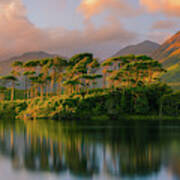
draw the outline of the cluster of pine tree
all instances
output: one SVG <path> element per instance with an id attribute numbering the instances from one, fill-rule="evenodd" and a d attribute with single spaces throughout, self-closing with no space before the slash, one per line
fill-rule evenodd
<path id="1" fill-rule="evenodd" d="M 12 64 L 13 69 L 10 75 L 0 77 L 2 82 L 7 83 L 11 83 L 11 100 L 15 100 L 14 94 L 15 94 L 14 90 L 17 81 L 24 81 L 24 99 L 33 98 L 39 96 L 48 96 L 46 97 L 57 95 L 76 93 L 83 91 L 87 94 L 89 89 L 95 88 L 99 87 L 105 89 L 106 88 L 115 89 L 113 88 L 130 87 L 135 87 L 141 85 L 149 85 L 155 82 L 159 76 L 159 74 L 165 71 L 159 62 L 151 58 L 144 55 L 140 56 L 131 55 L 112 58 L 110 58 L 101 63 L 89 53 L 82 53 L 74 56 L 68 60 L 60 57 L 50 58 L 39 60 L 31 60 L 24 63 L 20 61 L 17 61 Z M 97 84 L 97 79 L 100 79 L 103 78 L 103 83 Z"/>
<path id="2" fill-rule="evenodd" d="M 7 83 L 11 83 L 11 93 L 6 93 L 7 96 L 10 96 L 11 101 L 0 104 L 1 113 L 5 107 L 15 114 L 17 116 L 21 118 L 25 116 L 44 118 L 63 119 L 70 119 L 74 118 L 81 119 L 95 117 L 104 115 L 107 117 L 117 117 L 120 115 L 128 114 L 135 115 L 159 115 L 163 114 L 172 115 L 176 115 L 180 114 L 180 107 L 176 97 L 178 97 L 171 94 L 172 90 L 165 84 L 160 83 L 160 77 L 162 73 L 166 72 L 160 63 L 150 57 L 143 55 L 136 56 L 132 55 L 108 58 L 101 63 L 89 53 L 85 53 L 76 55 L 69 59 L 59 57 L 36 60 L 32 60 L 24 63 L 20 61 L 17 61 L 12 64 L 13 69 L 10 75 L 1 77 L 1 81 Z M 18 101 L 16 95 L 19 90 L 15 86 L 18 81 L 24 82 L 23 95 L 22 101 Z M 171 111 L 167 110 L 171 108 Z"/>

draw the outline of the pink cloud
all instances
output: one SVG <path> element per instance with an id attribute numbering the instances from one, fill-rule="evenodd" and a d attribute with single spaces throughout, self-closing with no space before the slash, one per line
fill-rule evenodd
<path id="1" fill-rule="evenodd" d="M 140 0 L 140 4 L 144 6 L 149 12 L 160 12 L 170 16 L 175 16 L 179 17 L 180 15 L 180 0 Z"/>
<path id="2" fill-rule="evenodd" d="M 161 20 L 156 22 L 152 25 L 152 29 L 156 29 L 167 30 L 172 30 L 176 28 L 178 24 L 174 21 L 166 20 Z"/>
<path id="3" fill-rule="evenodd" d="M 114 14 L 118 15 L 123 16 L 129 17 L 130 16 L 139 14 L 140 11 L 139 10 L 135 10 L 127 1 L 123 0 L 83 0 L 77 10 L 78 12 L 82 13 L 85 18 L 88 19 L 95 15 L 97 15 L 107 10 L 109 10 L 111 13 L 111 15 Z"/>
<path id="4" fill-rule="evenodd" d="M 116 19 L 112 18 L 108 20 L 106 24 L 98 28 L 94 27 L 91 23 L 87 23 L 85 27 L 82 31 L 78 30 L 68 30 L 61 27 L 54 29 L 42 29 L 38 28 L 34 25 L 27 19 L 26 10 L 21 0 L 0 0 L 0 35 L 1 33 L 0 42 L 0 60 L 29 51 L 34 51 L 43 50 L 55 53 L 59 53 L 70 56 L 74 54 L 84 51 L 91 51 L 96 53 L 96 55 L 102 55 L 102 53 L 105 55 L 110 55 L 110 53 L 114 47 L 119 49 L 121 44 L 127 43 L 132 41 L 136 38 L 136 34 L 132 32 L 127 31 L 120 22 Z"/>

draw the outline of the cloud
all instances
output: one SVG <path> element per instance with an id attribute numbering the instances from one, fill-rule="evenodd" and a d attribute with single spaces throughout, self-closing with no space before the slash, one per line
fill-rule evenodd
<path id="1" fill-rule="evenodd" d="M 1 36 L 0 41 L 0 56 L 1 58 L 19 53 L 25 50 L 31 49 L 32 50 L 36 50 L 40 47 L 40 43 L 37 39 L 41 40 L 43 44 L 43 40 L 45 39 L 46 35 L 45 33 L 41 31 L 32 24 L 29 21 L 26 17 L 26 10 L 20 0 L 4 0 L 0 2 L 0 32 Z"/>
<path id="2" fill-rule="evenodd" d="M 135 10 L 131 5 L 126 2 L 128 1 L 122 0 L 83 0 L 77 10 L 79 12 L 83 14 L 83 15 L 86 19 L 90 19 L 92 16 L 97 15 L 104 12 L 104 11 L 109 10 L 111 13 L 111 15 L 114 14 L 118 15 L 123 16 L 129 17 L 130 16 L 139 14 L 139 10 Z"/>
<path id="3" fill-rule="evenodd" d="M 149 12 L 160 12 L 165 14 L 166 15 L 171 16 L 175 16 L 179 17 L 180 15 L 180 0 L 140 0 L 140 4 L 144 6 Z"/>
<path id="4" fill-rule="evenodd" d="M 29 51 L 35 51 L 42 50 L 55 53 L 59 53 L 62 55 L 70 56 L 76 53 L 86 51 L 90 51 L 94 52 L 97 56 L 106 55 L 111 55 L 113 49 L 115 50 L 119 49 L 122 44 L 131 42 L 135 39 L 137 35 L 135 33 L 127 31 L 117 19 L 110 17 L 105 24 L 97 29 L 93 24 L 87 23 L 83 30 L 68 30 L 61 27 L 53 29 L 42 29 L 38 28 L 30 22 L 27 18 L 26 9 L 23 5 L 22 0 L 0 0 L 0 33 L 1 34 L 0 41 L 0 60 L 1 60 Z"/>
<path id="5" fill-rule="evenodd" d="M 171 37 L 172 37 L 172 33 L 168 32 L 155 30 L 156 31 L 149 32 L 147 35 L 148 39 L 152 39 L 150 40 L 157 42 L 161 44 L 165 42 L 165 41 Z"/>
<path id="6" fill-rule="evenodd" d="M 157 29 L 162 30 L 172 30 L 176 28 L 177 26 L 178 28 L 178 24 L 174 21 L 166 20 L 161 20 L 156 22 L 152 25 L 152 29 L 154 29 L 159 30 Z"/>
<path id="7" fill-rule="evenodd" d="M 52 29 L 48 31 L 48 36 L 51 37 L 51 46 L 47 47 L 49 50 L 56 51 L 61 50 L 62 53 L 66 55 L 72 55 L 76 53 L 87 51 L 91 51 L 95 53 L 97 56 L 101 56 L 102 57 L 111 55 L 112 51 L 115 50 L 119 49 L 122 44 L 131 42 L 137 38 L 137 34 L 132 32 L 127 31 L 123 26 L 116 18 L 111 17 L 107 19 L 107 23 L 98 28 L 96 28 L 93 24 L 89 23 L 86 24 L 85 29 L 81 31 L 75 30 L 68 30 L 61 28 Z"/>

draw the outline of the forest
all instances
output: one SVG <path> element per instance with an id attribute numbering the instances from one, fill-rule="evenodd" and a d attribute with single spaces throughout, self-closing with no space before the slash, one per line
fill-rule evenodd
<path id="1" fill-rule="evenodd" d="M 0 90 L 0 117 L 31 119 L 56 119 L 54 120 L 89 119 L 93 120 L 100 119 L 118 119 L 127 115 L 137 116 L 135 115 L 164 116 L 176 116 L 180 115 L 180 94 L 178 91 L 174 92 L 171 87 L 161 81 L 161 76 L 166 72 L 161 63 L 145 55 L 131 55 L 109 58 L 101 62 L 90 53 L 82 53 L 76 55 L 69 59 L 60 57 L 49 58 L 24 62 L 17 60 L 12 65 L 12 70 L 10 74 L 0 77 L 0 81 L 1 85 Z"/>

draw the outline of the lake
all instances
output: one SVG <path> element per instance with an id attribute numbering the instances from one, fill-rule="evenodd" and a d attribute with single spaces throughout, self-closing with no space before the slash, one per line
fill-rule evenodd
<path id="1" fill-rule="evenodd" d="M 129 121 L 101 123 L 75 122 L 66 123 L 50 121 L 7 121 L 0 120 L 0 177 L 4 180 L 66 180 L 116 180 L 120 179 L 127 180 L 176 180 L 180 179 L 180 122 L 170 121 L 171 122 L 145 121 Z"/>

